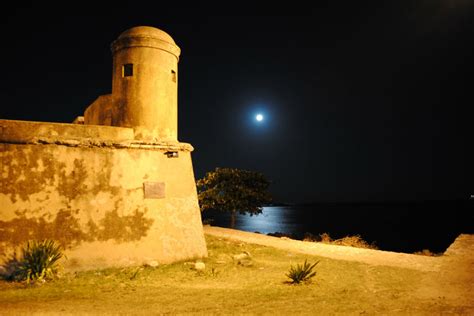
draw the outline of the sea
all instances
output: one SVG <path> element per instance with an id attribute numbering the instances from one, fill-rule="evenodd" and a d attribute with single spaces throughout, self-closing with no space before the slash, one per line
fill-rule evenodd
<path id="1" fill-rule="evenodd" d="M 382 250 L 399 252 L 412 253 L 426 249 L 434 253 L 443 253 L 460 234 L 474 234 L 474 200 L 458 200 L 456 201 L 400 202 L 386 203 L 365 203 L 347 204 L 329 203 L 305 205 L 284 205 L 263 207 L 262 213 L 257 215 L 237 214 L 234 229 L 270 235 L 285 236 L 296 239 L 302 239 L 306 236 L 318 236 L 324 233 L 328 234 L 334 239 L 350 236 L 358 235 L 367 242 L 375 245 Z M 213 226 L 230 227 L 230 212 L 206 211 L 202 213 L 203 222 Z"/>

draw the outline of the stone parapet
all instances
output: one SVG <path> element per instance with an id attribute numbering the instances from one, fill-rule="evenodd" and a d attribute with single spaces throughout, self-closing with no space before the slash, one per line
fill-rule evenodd
<path id="1" fill-rule="evenodd" d="M 52 144 L 73 147 L 105 147 L 116 148 L 139 149 L 161 150 L 172 151 L 185 151 L 190 152 L 194 150 L 193 146 L 187 143 L 158 141 L 142 141 L 133 139 L 133 129 L 118 127 L 85 125 L 21 121 L 13 120 L 0 120 L 0 143 L 23 144 Z"/>
<path id="2" fill-rule="evenodd" d="M 33 143 L 39 139 L 89 139 L 117 141 L 134 140 L 134 130 L 130 128 L 103 126 L 88 125 L 61 123 L 37 122 L 14 120 L 4 120 L 0 119 L 0 142 L 11 143 Z"/>

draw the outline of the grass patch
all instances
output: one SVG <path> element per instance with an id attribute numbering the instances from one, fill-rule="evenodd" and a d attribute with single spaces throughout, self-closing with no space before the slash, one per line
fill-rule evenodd
<path id="1" fill-rule="evenodd" d="M 154 267 L 135 267 L 107 269 L 65 274 L 62 278 L 37 286 L 27 286 L 23 284 L 0 281 L 0 305 L 2 312 L 17 314 L 40 313 L 147 314 L 180 314 L 184 313 L 217 314 L 355 314 L 363 313 L 374 314 L 386 313 L 410 314 L 449 311 L 451 307 L 446 303 L 440 302 L 433 305 L 433 300 L 423 299 L 415 295 L 421 284 L 420 280 L 432 278 L 434 274 L 392 267 L 370 266 L 360 263 L 335 260 L 313 256 L 297 254 L 264 246 L 242 243 L 210 236 L 206 236 L 209 254 L 203 261 L 206 266 L 205 271 L 196 271 L 192 265 L 184 262 Z M 312 262 L 319 261 L 314 281 L 297 287 L 288 285 L 286 273 L 290 267 L 305 260 Z M 235 257 L 246 253 L 245 264 Z"/>

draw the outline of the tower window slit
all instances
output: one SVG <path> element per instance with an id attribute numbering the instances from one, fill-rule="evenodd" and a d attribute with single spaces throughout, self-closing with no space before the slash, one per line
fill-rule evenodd
<path id="1" fill-rule="evenodd" d="M 133 75 L 133 64 L 124 64 L 122 68 L 122 77 L 132 77 Z"/>
<path id="2" fill-rule="evenodd" d="M 172 77 L 172 81 L 175 82 L 177 81 L 176 75 L 176 71 L 175 70 L 171 70 Z"/>

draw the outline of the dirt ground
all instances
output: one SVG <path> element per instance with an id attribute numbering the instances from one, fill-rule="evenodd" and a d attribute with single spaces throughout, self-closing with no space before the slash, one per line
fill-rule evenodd
<path id="1" fill-rule="evenodd" d="M 254 233 L 206 225 L 204 229 L 206 234 L 218 237 L 277 248 L 299 253 L 321 256 L 334 259 L 359 262 L 374 266 L 388 266 L 405 268 L 427 272 L 431 272 L 420 280 L 421 285 L 418 290 L 412 293 L 414 297 L 418 296 L 422 299 L 438 299 L 446 300 L 454 306 L 472 306 L 472 315 L 474 315 L 474 235 L 460 234 L 443 255 L 435 257 L 358 248 L 295 240 L 275 237 Z M 366 281 L 370 283 L 370 277 Z"/>
<path id="2" fill-rule="evenodd" d="M 293 240 L 215 227 L 205 226 L 205 234 L 209 257 L 201 259 L 206 269 L 196 270 L 196 261 L 180 262 L 155 267 L 145 266 L 123 267 L 67 273 L 56 279 L 45 283 L 29 285 L 24 283 L 0 281 L 0 315 L 276 315 L 474 315 L 473 276 L 474 235 L 460 235 L 442 257 L 432 257 L 331 245 Z M 311 263 L 318 262 L 314 279 L 310 282 L 298 285 L 290 284 L 287 275 L 289 268 L 306 260 Z"/>

